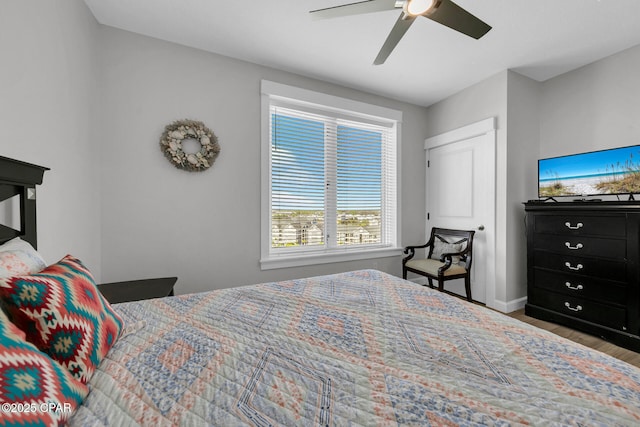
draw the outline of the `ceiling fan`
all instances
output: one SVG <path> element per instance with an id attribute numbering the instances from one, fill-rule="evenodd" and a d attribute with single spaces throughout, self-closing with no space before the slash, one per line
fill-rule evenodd
<path id="1" fill-rule="evenodd" d="M 374 65 L 383 64 L 417 17 L 422 16 L 432 20 L 473 38 L 478 39 L 485 35 L 492 27 L 473 15 L 450 0 L 369 0 L 311 11 L 310 13 L 314 18 L 323 19 L 390 10 L 402 8 L 402 12 L 391 31 L 374 61 Z"/>

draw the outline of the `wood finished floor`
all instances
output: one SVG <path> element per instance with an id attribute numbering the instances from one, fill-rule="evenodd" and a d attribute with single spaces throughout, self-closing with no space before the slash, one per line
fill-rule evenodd
<path id="1" fill-rule="evenodd" d="M 509 316 L 517 319 L 571 340 L 605 353 L 640 368 L 640 353 L 635 352 L 618 346 L 594 336 L 587 334 L 562 326 L 530 317 L 524 314 L 524 309 L 508 314 Z"/>

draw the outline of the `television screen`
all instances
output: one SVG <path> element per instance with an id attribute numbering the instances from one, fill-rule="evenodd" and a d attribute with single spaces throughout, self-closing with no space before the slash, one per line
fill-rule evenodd
<path id="1" fill-rule="evenodd" d="M 635 194 L 640 193 L 640 145 L 632 146 L 538 160 L 538 198 L 566 196 L 586 196 L 612 194 Z"/>

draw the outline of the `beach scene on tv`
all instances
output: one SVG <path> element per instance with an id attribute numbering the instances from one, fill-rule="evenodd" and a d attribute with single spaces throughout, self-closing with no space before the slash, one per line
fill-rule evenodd
<path id="1" fill-rule="evenodd" d="M 640 194 L 640 145 L 539 160 L 539 197 L 580 196 L 615 194 Z"/>

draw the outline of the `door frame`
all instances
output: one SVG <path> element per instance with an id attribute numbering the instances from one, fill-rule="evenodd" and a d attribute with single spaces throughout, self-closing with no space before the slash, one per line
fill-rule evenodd
<path id="1" fill-rule="evenodd" d="M 492 163 L 488 166 L 493 172 L 490 177 L 489 190 L 486 195 L 490 200 L 490 212 L 491 222 L 484 227 L 491 227 L 494 232 L 487 235 L 486 248 L 486 261 L 485 306 L 496 309 L 496 268 L 495 264 L 496 256 L 496 192 L 495 188 L 496 176 L 496 117 L 492 117 L 440 134 L 426 139 L 424 145 L 426 159 L 425 164 L 425 232 L 428 236 L 428 226 L 427 213 L 430 212 L 428 173 L 429 150 L 441 146 L 477 137 L 484 137 L 490 148 L 491 152 L 489 157 Z"/>

